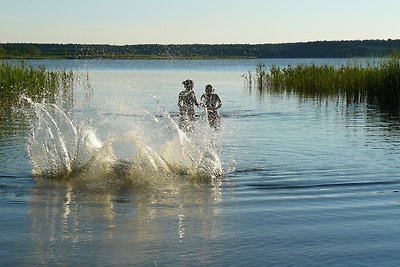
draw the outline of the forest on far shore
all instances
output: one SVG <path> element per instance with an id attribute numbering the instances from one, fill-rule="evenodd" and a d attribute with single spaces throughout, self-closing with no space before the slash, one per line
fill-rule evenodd
<path id="1" fill-rule="evenodd" d="M 338 58 L 361 57 L 383 57 L 400 53 L 400 39 L 393 40 L 390 39 L 386 40 L 363 40 L 341 41 L 321 41 L 290 43 L 270 44 L 166 44 L 168 45 L 155 44 L 119 45 L 97 44 L 68 44 L 12 43 L 0 43 L 0 59 L 73 59 L 88 58 L 131 59 L 193 59 L 226 58 Z"/>

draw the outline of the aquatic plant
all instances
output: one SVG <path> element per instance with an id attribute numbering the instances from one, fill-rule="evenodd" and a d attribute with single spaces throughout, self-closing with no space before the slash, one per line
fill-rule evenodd
<path id="1" fill-rule="evenodd" d="M 259 62 L 256 68 L 255 78 L 256 82 L 256 85 L 257 89 L 261 92 L 266 88 L 267 82 L 267 70 L 265 65 Z"/>
<path id="2" fill-rule="evenodd" d="M 400 58 L 397 54 L 389 58 L 363 64 L 357 62 L 339 66 L 325 65 L 302 65 L 290 66 L 285 67 L 271 66 L 267 72 L 264 65 L 258 63 L 255 74 L 258 91 L 262 93 L 266 91 L 272 93 L 289 94 L 296 95 L 302 98 L 318 98 L 316 99 L 328 98 L 345 99 L 347 103 L 365 103 L 384 106 L 397 109 L 400 107 Z"/>
<path id="3" fill-rule="evenodd" d="M 252 71 L 248 70 L 247 73 L 242 74 L 242 78 L 244 79 L 244 86 L 250 91 L 251 91 L 253 87 L 253 83 L 259 92 L 263 92 L 265 88 L 266 89 L 268 81 L 267 77 L 268 75 L 268 71 L 264 63 L 259 62 L 257 65 L 254 75 Z"/>
<path id="4" fill-rule="evenodd" d="M 11 64 L 3 62 L 0 62 L 0 101 L 1 105 L 0 112 L 7 110 L 13 105 L 18 102 L 20 96 L 23 95 L 27 96 L 37 101 L 44 99 L 54 102 L 57 96 L 61 94 L 65 97 L 71 97 L 73 87 L 74 75 L 72 71 L 62 70 L 48 70 L 42 66 L 33 66 L 26 64 L 23 60 L 17 64 Z"/>
<path id="5" fill-rule="evenodd" d="M 253 75 L 251 71 L 249 70 L 248 69 L 247 73 L 242 74 L 242 78 L 244 79 L 244 86 L 251 91 L 252 87 L 253 79 Z"/>

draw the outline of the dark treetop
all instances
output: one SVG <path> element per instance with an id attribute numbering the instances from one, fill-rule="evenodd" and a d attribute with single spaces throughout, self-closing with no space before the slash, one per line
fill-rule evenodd
<path id="1" fill-rule="evenodd" d="M 131 59 L 184 58 L 334 58 L 357 57 L 381 57 L 400 52 L 400 40 L 388 40 L 321 41 L 273 44 L 184 44 L 170 44 L 166 45 L 154 44 L 124 45 L 88 44 L 49 44 L 27 43 L 0 43 L 0 58 L 108 58 Z"/>

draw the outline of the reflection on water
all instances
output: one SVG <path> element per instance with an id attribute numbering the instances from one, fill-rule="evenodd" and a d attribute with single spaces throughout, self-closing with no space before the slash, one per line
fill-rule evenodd
<path id="1" fill-rule="evenodd" d="M 201 255 L 210 255 L 210 247 L 206 244 L 212 240 L 218 238 L 223 223 L 220 215 L 222 198 L 220 190 L 221 181 L 201 185 L 187 184 L 179 187 L 173 192 L 153 190 L 138 192 L 125 192 L 121 194 L 100 193 L 83 190 L 69 181 L 58 181 L 38 179 L 33 192 L 29 207 L 29 215 L 32 221 L 31 238 L 35 244 L 32 263 L 39 263 L 47 265 L 74 263 L 74 257 L 78 257 L 80 263 L 91 263 L 96 262 L 100 264 L 142 264 L 157 261 L 157 256 L 161 256 L 165 262 L 165 253 L 171 246 L 180 248 L 183 256 L 186 252 L 185 245 L 188 241 L 198 243 L 197 249 Z M 189 261 L 207 264 L 207 257 Z M 179 259 L 170 258 L 171 262 L 179 263 Z M 160 252 L 152 253 L 161 247 Z M 126 254 L 128 244 L 130 253 Z"/>

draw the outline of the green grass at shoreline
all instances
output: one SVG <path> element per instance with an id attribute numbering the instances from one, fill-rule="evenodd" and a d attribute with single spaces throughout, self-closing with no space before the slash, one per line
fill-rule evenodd
<path id="1" fill-rule="evenodd" d="M 50 101 L 55 101 L 58 94 L 68 95 L 72 91 L 74 76 L 73 71 L 59 70 L 48 70 L 41 66 L 31 66 L 22 61 L 17 64 L 9 64 L 4 62 L 0 62 L 0 101 L 1 105 L 0 109 L 0 113 L 7 111 L 13 105 L 19 101 L 20 96 L 24 95 L 29 97 L 36 101 L 47 99 Z"/>
<path id="2" fill-rule="evenodd" d="M 386 59 L 380 59 L 379 61 L 363 65 L 356 63 L 349 64 L 336 67 L 329 65 L 301 65 L 282 67 L 272 66 L 268 69 L 261 63 L 258 64 L 254 77 L 256 86 L 259 92 L 265 92 L 287 94 L 294 94 L 304 98 L 339 98 L 344 99 L 349 103 L 365 103 L 381 105 L 399 109 L 400 105 L 400 57 L 396 55 Z M 248 79 L 251 74 L 243 76 Z"/>

